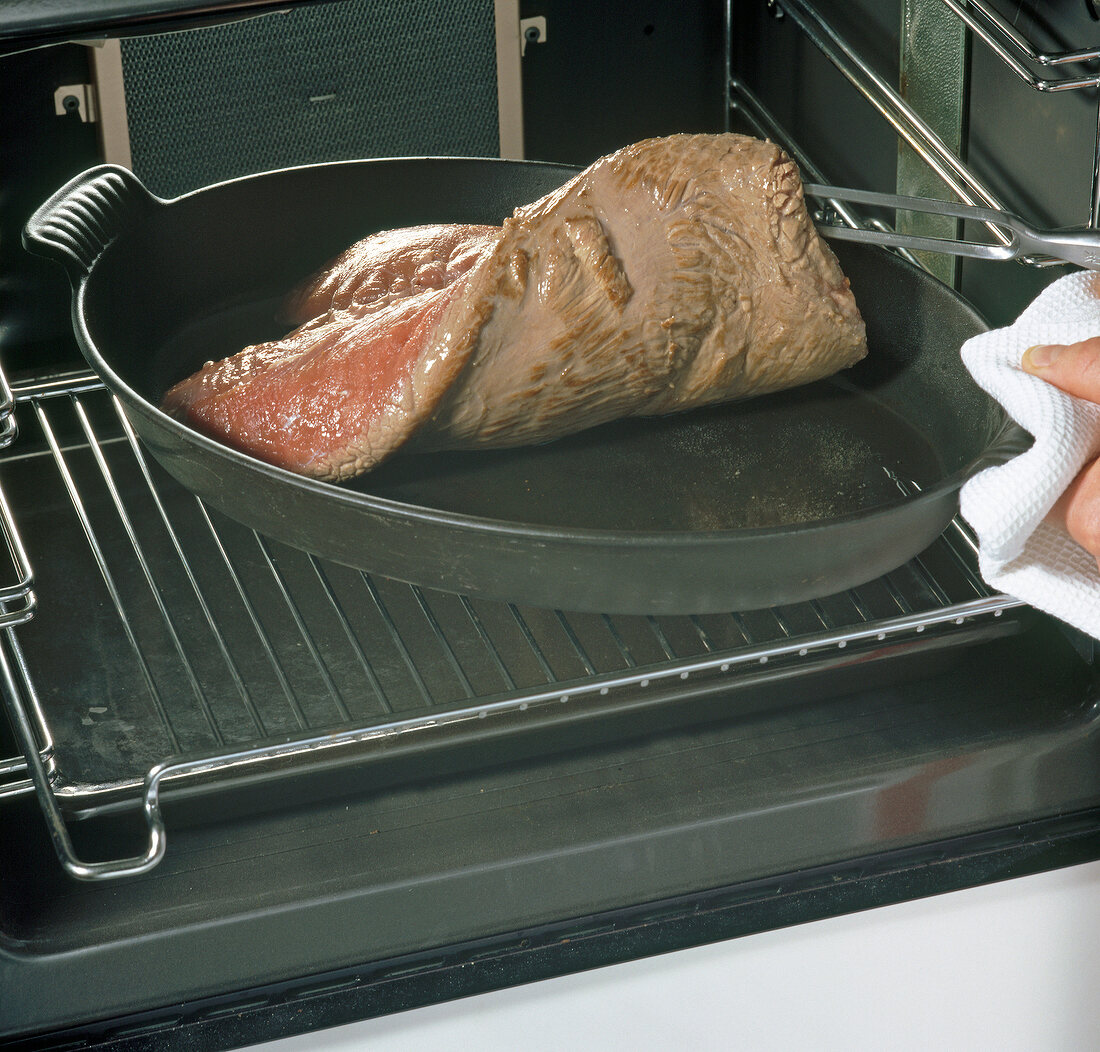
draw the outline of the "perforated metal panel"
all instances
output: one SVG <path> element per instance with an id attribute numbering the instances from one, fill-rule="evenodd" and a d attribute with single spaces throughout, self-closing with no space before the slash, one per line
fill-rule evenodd
<path id="1" fill-rule="evenodd" d="M 493 0 L 343 0 L 222 26 L 124 41 L 122 54 L 134 171 L 156 193 L 166 197 L 227 178 L 297 164 L 361 157 L 436 154 L 494 156 L 499 154 Z"/>

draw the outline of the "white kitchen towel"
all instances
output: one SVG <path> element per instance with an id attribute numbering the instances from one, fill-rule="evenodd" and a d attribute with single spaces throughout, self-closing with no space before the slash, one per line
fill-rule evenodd
<path id="1" fill-rule="evenodd" d="M 981 334 L 967 341 L 962 348 L 963 362 L 975 379 L 1036 440 L 1029 450 L 1005 464 L 986 469 L 967 482 L 961 492 L 961 514 L 978 535 L 980 572 L 987 583 L 1076 627 L 1095 638 L 1100 638 L 1100 571 L 1095 560 L 1060 529 L 1043 519 L 1082 467 L 1100 453 L 1100 406 L 1065 394 L 1019 367 L 1025 350 L 1037 344 L 1065 344 L 1100 335 L 1100 273 L 1089 271 L 1064 276 L 1048 286 L 1011 326 Z"/>

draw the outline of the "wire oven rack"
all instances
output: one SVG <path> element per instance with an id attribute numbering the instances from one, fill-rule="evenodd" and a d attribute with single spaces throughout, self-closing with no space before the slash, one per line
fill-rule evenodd
<path id="1" fill-rule="evenodd" d="M 991 593 L 975 572 L 972 540 L 957 520 L 933 548 L 897 571 L 860 589 L 790 607 L 715 615 L 668 617 L 579 614 L 476 600 L 372 577 L 283 546 L 212 512 L 165 475 L 139 444 L 121 407 L 92 375 L 79 373 L 16 388 L 23 438 L 0 462 L 0 511 L 20 585 L 4 592 L 0 673 L 15 729 L 28 758 L 0 761 L 0 796 L 36 790 L 63 864 L 75 877 L 100 879 L 144 871 L 157 863 L 165 848 L 160 787 L 226 780 L 271 765 L 302 769 L 351 747 L 360 755 L 433 734 L 479 733 L 565 713 L 580 719 L 603 709 L 663 703 L 661 699 L 826 668 L 864 664 L 949 635 L 956 643 L 984 630 L 1013 631 L 1013 619 L 1002 617 L 1017 601 Z M 134 858 L 85 863 L 76 856 L 66 828 L 67 817 L 123 802 L 140 803 L 148 828 L 148 847 Z M 31 577 L 17 519 L 40 569 Z"/>
<path id="2" fill-rule="evenodd" d="M 357 763 L 399 742 L 505 726 L 517 732 L 554 711 L 579 719 L 600 711 L 630 711 L 698 694 L 882 661 L 938 643 L 962 644 L 1016 628 L 1017 601 L 990 591 L 975 571 L 975 544 L 959 519 L 919 558 L 867 586 L 797 606 L 705 616 L 629 617 L 531 609 L 431 591 L 358 573 L 282 546 L 213 513 L 163 474 L 140 447 L 120 407 L 91 374 L 81 372 L 10 386 L 0 372 L 0 449 L 12 448 L 0 461 L 1 578 L 15 583 L 0 589 L 0 681 L 22 755 L 0 760 L 0 797 L 36 792 L 63 866 L 78 879 L 104 879 L 147 871 L 164 855 L 166 835 L 160 808 L 161 786 L 223 784 L 252 770 L 308 770 L 320 755 L 352 754 Z M 990 191 L 807 0 L 768 0 L 774 11 L 787 15 L 963 201 L 1000 206 Z M 984 0 L 942 1 L 1037 91 L 1092 87 L 1098 77 L 1037 78 L 1012 61 L 1011 50 L 1046 68 L 1093 60 L 1093 51 L 1044 54 L 1001 22 Z M 140 804 L 147 828 L 147 847 L 133 857 L 86 863 L 73 850 L 66 819 L 121 803 Z M 824 178 L 745 85 L 729 77 L 729 101 L 764 134 L 785 142 L 809 176 Z M 29 435 L 16 446 L 15 406 Z M 33 574 L 21 534 L 29 537 L 38 573 Z M 1094 223 L 1100 208 L 1099 173 L 1094 180 Z"/>

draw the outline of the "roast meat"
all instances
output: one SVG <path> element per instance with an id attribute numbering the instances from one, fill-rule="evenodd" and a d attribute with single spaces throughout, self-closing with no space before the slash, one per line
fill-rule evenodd
<path id="1" fill-rule="evenodd" d="M 847 281 L 808 216 L 795 163 L 771 143 L 735 134 L 681 135 L 644 141 L 602 158 L 553 193 L 516 211 L 501 227 L 445 226 L 386 232 L 365 239 L 289 296 L 284 315 L 297 328 L 282 340 L 251 347 L 203 369 L 167 392 L 164 408 L 197 428 L 247 453 L 308 475 L 338 481 L 370 469 L 400 448 L 464 448 L 541 442 L 623 416 L 661 414 L 769 392 L 820 379 L 859 361 L 866 353 L 864 326 Z"/>

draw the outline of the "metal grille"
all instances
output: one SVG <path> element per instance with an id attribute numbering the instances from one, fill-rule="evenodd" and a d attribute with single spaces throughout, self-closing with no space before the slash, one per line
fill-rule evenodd
<path id="1" fill-rule="evenodd" d="M 207 509 L 149 460 L 116 401 L 90 377 L 71 378 L 17 392 L 29 450 L 0 462 L 0 480 L 40 567 L 36 587 L 46 599 L 30 622 L 8 632 L 3 667 L 45 749 L 53 796 L 84 808 L 137 792 L 167 775 L 222 772 L 261 760 L 307 755 L 316 749 L 544 707 L 612 703 L 674 684 L 679 691 L 715 675 L 732 685 L 766 667 L 810 668 L 826 663 L 857 662 L 937 632 L 962 633 L 1016 604 L 990 593 L 974 572 L 971 542 L 959 524 L 919 558 L 876 582 L 835 596 L 784 608 L 682 617 L 588 615 L 488 602 L 379 579 L 278 544 Z M 10 793 L 28 787 L 16 762 L 0 767 Z"/>
<path id="2" fill-rule="evenodd" d="M 499 155 L 493 3 L 485 0 L 430 5 L 412 1 L 345 0 L 339 4 L 301 5 L 290 11 L 222 26 L 123 40 L 122 51 L 133 169 L 153 192 L 167 197 L 228 178 L 299 164 L 372 156 L 439 155 Z"/>

